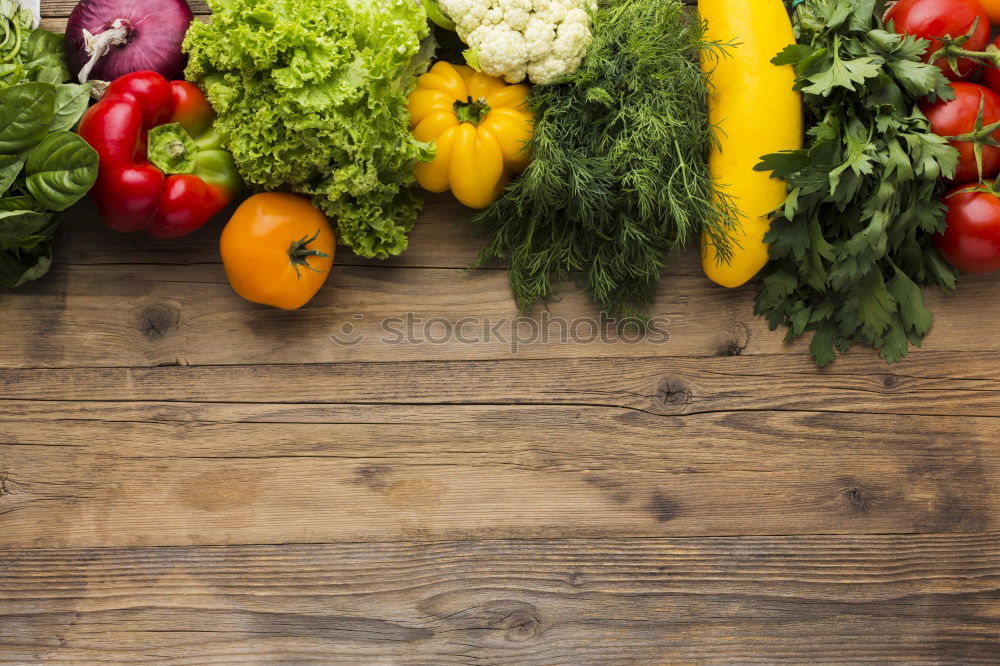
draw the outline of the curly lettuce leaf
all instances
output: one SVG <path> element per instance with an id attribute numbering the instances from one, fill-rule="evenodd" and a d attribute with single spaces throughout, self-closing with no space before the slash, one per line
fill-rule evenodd
<path id="1" fill-rule="evenodd" d="M 432 148 L 413 139 L 408 129 L 407 96 L 429 63 L 427 14 L 421 5 L 413 0 L 220 0 L 214 4 L 211 24 L 193 23 L 183 45 L 189 55 L 188 78 L 201 83 L 218 114 L 217 128 L 247 182 L 264 189 L 286 189 L 312 196 L 314 204 L 330 216 L 338 228 L 338 239 L 361 256 L 383 258 L 402 253 L 423 201 L 411 189 L 415 163 L 432 158 Z"/>

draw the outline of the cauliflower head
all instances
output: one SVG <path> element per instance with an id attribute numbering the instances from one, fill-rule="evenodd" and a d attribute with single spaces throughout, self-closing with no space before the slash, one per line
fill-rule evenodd
<path id="1" fill-rule="evenodd" d="M 527 78 L 534 84 L 548 84 L 576 71 L 592 41 L 590 11 L 596 8 L 595 0 L 438 0 L 439 7 L 455 23 L 458 36 L 470 47 L 465 56 L 471 66 L 489 75 L 503 78 L 510 83 L 518 83 Z"/>

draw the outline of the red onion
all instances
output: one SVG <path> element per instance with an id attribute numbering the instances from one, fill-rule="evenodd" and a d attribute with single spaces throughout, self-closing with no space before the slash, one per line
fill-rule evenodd
<path id="1" fill-rule="evenodd" d="M 74 9 L 68 20 L 65 36 L 66 51 L 71 72 L 82 82 L 91 79 L 109 81 L 128 73 L 143 70 L 152 70 L 171 80 L 182 78 L 187 59 L 180 48 L 183 38 L 193 18 L 193 13 L 184 0 L 82 0 Z"/>

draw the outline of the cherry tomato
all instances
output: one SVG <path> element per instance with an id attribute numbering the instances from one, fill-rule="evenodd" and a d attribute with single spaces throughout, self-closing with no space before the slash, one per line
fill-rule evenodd
<path id="1" fill-rule="evenodd" d="M 967 51 L 982 51 L 989 41 L 990 29 L 989 17 L 978 0 L 900 0 L 889 8 L 885 15 L 885 21 L 893 20 L 895 31 L 931 40 L 925 56 L 926 61 L 943 46 L 940 37 L 961 38 L 969 34 L 975 22 L 975 32 L 960 46 Z M 939 58 L 936 63 L 950 80 L 965 80 L 977 72 L 978 64 L 969 58 L 958 58 L 956 73 L 944 58 Z"/>
<path id="2" fill-rule="evenodd" d="M 1000 94 L 1000 70 L 992 66 L 985 66 L 983 69 L 983 74 L 982 78 L 983 84 Z M 1000 36 L 991 43 L 999 49 L 1000 49 Z M 1000 0 L 996 0 L 996 6 L 1000 9 Z"/>
<path id="3" fill-rule="evenodd" d="M 325 283 L 332 265 L 335 248 L 335 237 L 327 218 L 304 197 L 283 193 L 262 193 L 250 197 L 237 208 L 221 234 L 220 249 L 225 271 L 232 287 L 241 296 L 250 301 L 284 309 L 296 309 L 306 304 Z"/>
<path id="4" fill-rule="evenodd" d="M 945 195 L 944 201 L 947 207 L 947 225 L 944 233 L 935 236 L 935 243 L 941 253 L 950 264 L 963 271 L 971 273 L 986 273 L 1000 270 L 1000 197 L 991 189 L 992 183 L 957 186 Z"/>
<path id="5" fill-rule="evenodd" d="M 974 132 L 981 105 L 983 110 L 982 125 L 987 126 L 1000 120 L 1000 94 L 978 84 L 962 82 L 950 84 L 955 93 L 954 100 L 923 104 L 921 108 L 930 122 L 932 132 L 945 137 L 955 137 Z M 951 145 L 959 151 L 959 163 L 952 182 L 980 181 L 975 155 L 975 143 L 971 141 L 952 141 Z M 1000 172 L 1000 148 L 982 144 L 982 178 L 989 178 Z M 1000 127 L 991 134 L 993 139 L 1000 141 Z"/>

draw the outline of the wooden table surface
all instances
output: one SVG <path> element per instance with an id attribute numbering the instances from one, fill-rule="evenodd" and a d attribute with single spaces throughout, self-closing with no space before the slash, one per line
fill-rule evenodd
<path id="1" fill-rule="evenodd" d="M 802 343 L 787 344 L 752 313 L 752 288 L 724 291 L 703 279 L 693 253 L 671 265 L 653 314 L 666 318 L 666 343 L 535 342 L 485 341 L 480 325 L 502 326 L 515 312 L 503 270 L 464 270 L 480 245 L 460 206 L 432 197 L 405 256 L 379 264 L 341 252 L 327 287 L 301 312 L 280 312 L 242 302 L 229 289 L 215 250 L 221 220 L 186 239 L 165 242 L 107 232 L 88 201 L 68 214 L 59 237 L 56 266 L 46 279 L 0 296 L 0 663 L 95 663 L 632 664 L 691 662 L 815 662 L 998 663 L 1000 657 L 1000 278 L 969 278 L 955 295 L 930 294 L 935 330 L 905 362 L 889 368 L 869 350 L 857 349 L 823 372 L 813 368 Z M 417 336 L 427 324 L 435 340 L 465 317 L 468 342 L 387 342 L 382 320 L 409 313 Z M 583 324 L 596 313 L 575 289 L 565 288 L 549 314 Z M 44 2 L 47 27 L 61 30 L 73 0 Z M 330 336 L 365 337 L 343 346 Z"/>

